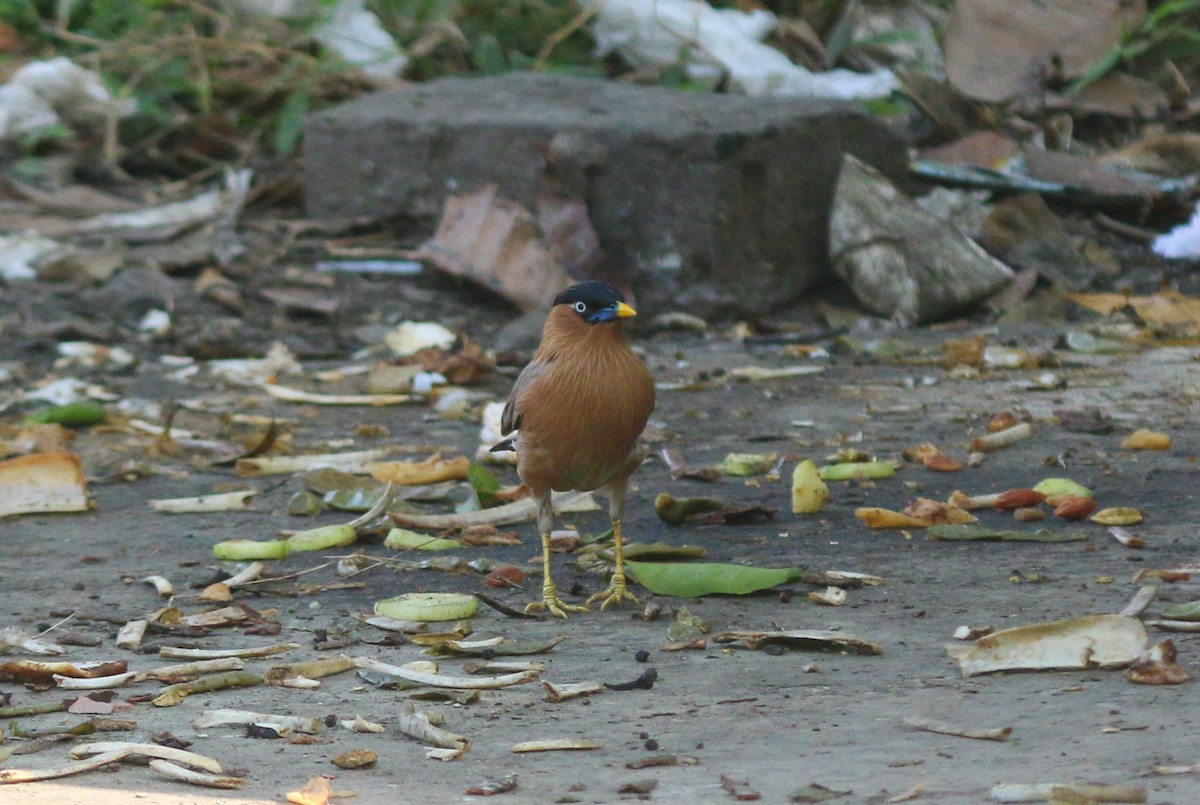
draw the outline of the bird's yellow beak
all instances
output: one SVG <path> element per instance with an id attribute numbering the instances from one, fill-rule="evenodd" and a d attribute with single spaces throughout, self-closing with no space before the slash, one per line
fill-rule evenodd
<path id="1" fill-rule="evenodd" d="M 636 310 L 629 305 L 623 302 L 619 302 L 616 309 L 616 314 L 618 318 L 630 318 L 637 315 Z"/>

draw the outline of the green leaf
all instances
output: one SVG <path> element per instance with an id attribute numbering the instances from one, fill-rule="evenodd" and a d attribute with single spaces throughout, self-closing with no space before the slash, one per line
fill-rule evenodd
<path id="1" fill-rule="evenodd" d="M 1059 533 L 1046 529 L 1040 529 L 1027 531 L 998 529 L 972 524 L 960 524 L 956 525 L 941 525 L 930 527 L 926 532 L 929 539 L 937 541 L 1001 541 L 1054 543 L 1061 542 L 1087 541 L 1087 535 L 1082 532 Z"/>
<path id="2" fill-rule="evenodd" d="M 1162 617 L 1171 620 L 1194 621 L 1200 621 L 1200 600 L 1185 603 L 1175 604 L 1165 607 L 1162 611 Z"/>
<path id="3" fill-rule="evenodd" d="M 496 36 L 489 34 L 484 34 L 475 45 L 472 56 L 478 69 L 485 75 L 497 75 L 507 72 L 509 67 L 503 51 Z"/>
<path id="4" fill-rule="evenodd" d="M 366 490 L 358 488 L 346 488 L 327 492 L 323 497 L 323 501 L 326 506 L 337 511 L 352 512 L 367 512 L 376 505 L 382 495 L 382 490 Z"/>
<path id="5" fill-rule="evenodd" d="M 233 539 L 219 542 L 213 546 L 212 551 L 215 558 L 228 561 L 248 561 L 266 559 L 282 559 L 289 555 L 291 548 L 287 540 L 280 539 L 261 541 L 246 539 Z"/>
<path id="6" fill-rule="evenodd" d="M 97 424 L 105 420 L 106 414 L 104 406 L 100 403 L 88 401 L 81 401 L 42 409 L 26 417 L 26 423 L 37 424 L 59 424 L 70 428 L 84 427 Z"/>
<path id="7" fill-rule="evenodd" d="M 356 535 L 354 527 L 348 524 L 323 526 L 298 532 L 287 538 L 288 552 L 301 552 L 326 550 L 347 545 L 355 541 Z"/>
<path id="8" fill-rule="evenodd" d="M 468 468 L 467 479 L 477 495 L 482 506 L 486 508 L 496 504 L 496 494 L 500 487 L 500 482 L 494 473 L 488 468 L 481 464 L 473 464 Z"/>
<path id="9" fill-rule="evenodd" d="M 797 578 L 803 571 L 789 568 L 766 568 L 720 563 L 657 563 L 626 561 L 626 565 L 638 583 L 656 594 L 680 597 L 695 597 L 712 594 L 742 595 L 773 587 Z"/>
<path id="10" fill-rule="evenodd" d="M 457 540 L 444 538 L 433 537 L 406 529 L 392 528 L 383 542 L 383 546 L 396 550 L 427 550 L 431 551 L 454 550 L 462 548 L 462 543 Z"/>
<path id="11" fill-rule="evenodd" d="M 287 155 L 293 152 L 303 131 L 304 123 L 309 109 L 310 97 L 308 91 L 300 90 L 288 96 L 279 113 L 273 144 L 276 153 L 280 155 Z"/>

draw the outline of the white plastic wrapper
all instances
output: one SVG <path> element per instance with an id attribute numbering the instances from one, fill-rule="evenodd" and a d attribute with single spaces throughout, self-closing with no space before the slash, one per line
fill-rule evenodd
<path id="1" fill-rule="evenodd" d="M 1157 237 L 1152 243 L 1152 250 L 1161 257 L 1175 259 L 1200 259 L 1200 202 L 1190 219 L 1186 222 Z"/>
<path id="2" fill-rule="evenodd" d="M 43 127 L 60 124 L 75 125 L 94 123 L 114 114 L 121 118 L 133 112 L 134 106 L 132 99 L 115 99 L 96 74 L 75 64 L 64 56 L 48 60 L 29 63 L 15 72 L 7 83 L 0 87 L 0 141 L 11 140 Z"/>
<path id="3" fill-rule="evenodd" d="M 66 247 L 56 241 L 33 234 L 0 235 L 0 279 L 8 281 L 35 279 L 37 275 L 37 266 L 53 259 L 66 251 Z"/>
<path id="4" fill-rule="evenodd" d="M 336 53 L 347 62 L 373 77 L 385 80 L 396 79 L 407 65 L 408 59 L 392 37 L 383 27 L 378 17 L 366 7 L 365 0 L 337 0 L 333 3 L 322 0 L 236 0 L 236 6 L 247 12 L 277 19 L 296 20 L 320 15 L 320 20 L 312 30 L 313 36 L 323 45 Z"/>
<path id="5" fill-rule="evenodd" d="M 776 27 L 777 18 L 765 9 L 746 13 L 731 9 L 718 10 L 699 0 L 587 0 L 588 5 L 598 10 L 592 29 L 601 55 L 616 52 L 637 67 L 678 62 L 686 53 L 688 77 L 694 80 L 714 84 L 727 74 L 732 88 L 752 96 L 767 95 L 824 97 L 851 100 L 864 100 L 889 96 L 899 85 L 895 75 L 886 69 L 864 74 L 840 69 L 817 74 L 791 62 L 784 54 L 760 42 Z"/>
<path id="6" fill-rule="evenodd" d="M 407 65 L 408 60 L 392 37 L 382 26 L 377 16 L 365 8 L 364 0 L 340 0 L 334 6 L 332 13 L 314 32 L 315 37 L 325 46 L 335 51 L 344 59 L 369 75 L 383 79 L 396 79 Z"/>

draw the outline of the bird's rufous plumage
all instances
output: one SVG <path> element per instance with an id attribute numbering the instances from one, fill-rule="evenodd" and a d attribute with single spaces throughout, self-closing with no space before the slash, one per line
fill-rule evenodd
<path id="1" fill-rule="evenodd" d="M 538 523 L 543 545 L 544 576 L 542 601 L 531 604 L 564 618 L 567 612 L 587 609 L 562 602 L 550 574 L 549 534 L 552 526 L 551 490 L 606 491 L 614 530 L 615 569 L 611 586 L 587 602 L 602 600 L 602 607 L 633 597 L 625 588 L 621 530 L 628 479 L 645 458 L 637 443 L 656 402 L 651 374 L 630 347 L 622 331 L 622 320 L 635 314 L 613 287 L 595 281 L 575 285 L 560 294 L 548 315 L 538 349 L 513 386 L 501 419 L 504 435 L 515 430 L 519 475 L 539 504 Z"/>

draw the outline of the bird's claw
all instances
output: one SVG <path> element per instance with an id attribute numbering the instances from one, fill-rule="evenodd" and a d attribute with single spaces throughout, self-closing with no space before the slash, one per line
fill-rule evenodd
<path id="1" fill-rule="evenodd" d="M 567 612 L 587 612 L 589 607 L 570 604 L 564 601 L 555 593 L 548 593 L 543 596 L 543 600 L 530 602 L 525 609 L 526 614 L 545 611 L 560 619 L 567 619 Z"/>
<path id="2" fill-rule="evenodd" d="M 641 601 L 638 598 L 628 591 L 624 583 L 617 584 L 615 583 L 605 590 L 590 597 L 585 603 L 588 607 L 597 601 L 601 601 L 600 608 L 603 612 L 609 605 L 619 604 L 622 600 L 627 600 L 640 605 Z"/>

